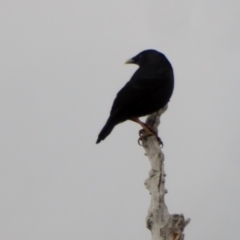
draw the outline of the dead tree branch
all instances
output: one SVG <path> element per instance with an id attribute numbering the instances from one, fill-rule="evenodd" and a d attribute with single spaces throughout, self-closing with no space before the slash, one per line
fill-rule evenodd
<path id="1" fill-rule="evenodd" d="M 185 219 L 182 214 L 169 214 L 167 207 L 164 200 L 164 195 L 168 192 L 165 188 L 165 179 L 166 175 L 164 171 L 164 156 L 159 145 L 159 141 L 157 140 L 156 136 L 152 136 L 143 139 L 142 144 L 150 161 L 151 169 L 149 174 L 149 178 L 145 182 L 145 186 L 149 191 L 151 196 L 151 200 L 146 221 L 147 228 L 151 231 L 152 235 L 152 240 L 183 240 L 184 236 L 183 232 L 185 227 L 190 221 L 190 219 Z M 153 114 L 148 117 L 146 121 L 147 124 L 152 126 L 155 131 L 157 132 L 158 125 L 160 124 L 160 117 L 167 109 L 167 104 L 164 108 Z"/>

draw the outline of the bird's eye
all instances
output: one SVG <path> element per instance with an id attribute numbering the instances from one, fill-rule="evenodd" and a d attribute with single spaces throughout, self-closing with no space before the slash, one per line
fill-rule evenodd
<path id="1" fill-rule="evenodd" d="M 143 60 L 143 55 L 141 54 L 137 57 L 137 61 L 140 62 Z"/>

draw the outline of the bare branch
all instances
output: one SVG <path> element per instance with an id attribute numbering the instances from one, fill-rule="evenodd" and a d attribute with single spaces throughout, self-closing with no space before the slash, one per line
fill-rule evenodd
<path id="1" fill-rule="evenodd" d="M 143 139 L 142 144 L 150 161 L 151 167 L 149 174 L 149 178 L 145 182 L 145 186 L 149 191 L 151 196 L 151 200 L 146 221 L 147 228 L 151 231 L 152 235 L 152 240 L 183 240 L 184 236 L 183 232 L 185 227 L 190 221 L 190 219 L 185 220 L 184 216 L 182 214 L 178 214 L 170 215 L 164 200 L 164 195 L 168 192 L 165 188 L 165 179 L 166 175 L 164 171 L 164 156 L 159 145 L 159 141 L 157 140 L 156 136 L 153 136 Z M 160 124 L 160 117 L 167 109 L 167 105 L 157 112 L 149 116 L 146 121 L 147 124 L 152 126 L 157 133 L 158 124 Z"/>

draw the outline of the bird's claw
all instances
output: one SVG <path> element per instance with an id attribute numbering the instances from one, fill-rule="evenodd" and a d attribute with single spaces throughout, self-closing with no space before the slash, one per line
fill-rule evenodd
<path id="1" fill-rule="evenodd" d="M 161 148 L 164 146 L 164 145 L 161 139 L 157 134 L 156 137 L 158 141 Z"/>
<path id="2" fill-rule="evenodd" d="M 139 134 L 140 138 L 144 133 L 146 131 L 144 129 L 140 129 L 142 130 L 139 130 Z"/>
<path id="3" fill-rule="evenodd" d="M 140 129 L 142 130 L 139 130 L 139 136 L 140 136 L 138 140 L 138 143 L 141 147 L 142 145 L 141 141 L 143 140 L 143 139 L 148 137 L 154 135 L 156 136 L 157 140 L 158 141 L 160 146 L 163 147 L 163 143 L 160 137 L 155 132 L 150 134 L 151 133 L 146 133 L 144 129 Z"/>

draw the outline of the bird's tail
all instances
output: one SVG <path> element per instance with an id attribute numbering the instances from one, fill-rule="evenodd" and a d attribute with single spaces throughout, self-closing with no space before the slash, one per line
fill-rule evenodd
<path id="1" fill-rule="evenodd" d="M 97 145 L 99 143 L 106 138 L 111 132 L 116 124 L 110 116 L 109 118 L 105 125 L 101 131 L 98 136 L 98 138 L 96 142 Z"/>

